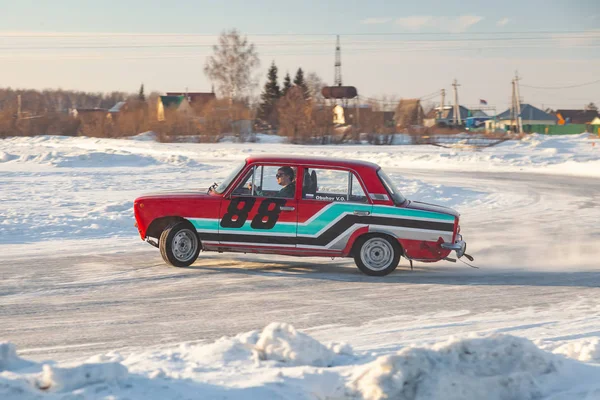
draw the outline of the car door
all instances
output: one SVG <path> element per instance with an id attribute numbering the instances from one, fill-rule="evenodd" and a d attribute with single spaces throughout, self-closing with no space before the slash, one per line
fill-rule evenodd
<path id="1" fill-rule="evenodd" d="M 250 166 L 244 173 L 244 177 L 233 191 L 222 200 L 219 218 L 219 246 L 224 247 L 246 248 L 255 251 L 283 248 L 292 249 L 296 247 L 297 213 L 297 190 L 289 197 L 281 197 L 279 193 L 281 189 L 275 177 L 281 165 L 258 164 Z"/>
<path id="2" fill-rule="evenodd" d="M 297 244 L 298 248 L 312 249 L 316 251 L 339 252 L 343 250 L 350 236 L 360 228 L 368 228 L 368 219 L 372 212 L 372 204 L 365 194 L 364 186 L 353 171 L 343 169 L 302 167 L 301 171 L 303 179 L 302 192 L 298 201 L 298 235 Z"/>

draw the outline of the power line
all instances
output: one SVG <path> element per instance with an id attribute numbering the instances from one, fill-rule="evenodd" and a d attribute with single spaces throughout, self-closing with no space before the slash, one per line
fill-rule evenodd
<path id="1" fill-rule="evenodd" d="M 452 43 L 463 44 L 471 42 L 522 41 L 554 41 L 558 39 L 589 39 L 592 37 L 586 36 L 580 36 L 558 37 L 555 36 L 551 37 L 520 37 L 498 38 L 472 38 L 450 39 L 412 39 L 392 41 L 349 41 L 344 44 L 347 46 L 363 46 L 369 49 L 385 49 L 395 45 L 414 44 L 444 43 L 448 44 Z M 58 50 L 67 49 L 71 50 L 100 49 L 131 49 L 188 48 L 212 48 L 214 44 L 186 43 L 171 43 L 167 42 L 159 44 L 101 44 L 83 45 L 79 44 L 69 45 L 70 44 L 62 45 L 29 46 L 17 45 L 0 47 L 0 50 Z M 253 43 L 257 45 L 272 47 L 319 46 L 330 46 L 330 42 L 321 41 L 286 42 L 273 42 Z M 595 47 L 599 45 L 590 43 L 589 47 Z M 600 35 L 596 38 L 600 39 Z"/>
<path id="2" fill-rule="evenodd" d="M 549 90 L 556 89 L 564 89 L 580 87 L 595 84 L 600 82 L 600 79 L 594 81 L 581 84 L 571 85 L 567 86 L 551 87 L 542 87 L 526 85 L 523 84 L 519 86 L 530 88 L 537 89 L 551 89 Z"/>
<path id="3" fill-rule="evenodd" d="M 556 31 L 527 31 L 479 32 L 385 32 L 375 33 L 371 32 L 359 33 L 327 33 L 323 32 L 319 33 L 268 33 L 264 32 L 250 33 L 242 33 L 243 36 L 280 36 L 284 37 L 305 36 L 377 36 L 424 36 L 428 35 L 435 36 L 445 35 L 443 36 L 454 35 L 460 36 L 467 35 L 505 35 L 526 34 L 530 35 L 543 34 L 576 34 L 583 33 L 587 34 L 594 33 L 594 31 L 584 30 L 558 30 Z M 188 37 L 210 37 L 219 36 L 221 33 L 113 33 L 99 33 L 91 32 L 87 33 L 83 32 L 79 33 L 57 33 L 50 32 L 41 34 L 29 33 L 22 33 L 0 34 L 0 38 L 61 38 L 92 37 L 96 38 L 107 37 L 171 37 L 175 36 Z"/>

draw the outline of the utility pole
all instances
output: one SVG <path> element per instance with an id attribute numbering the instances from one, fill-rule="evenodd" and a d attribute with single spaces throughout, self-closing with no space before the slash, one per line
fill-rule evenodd
<path id="1" fill-rule="evenodd" d="M 515 83 L 514 78 L 511 82 L 512 87 L 511 104 L 510 113 L 511 121 L 511 125 L 513 125 L 514 120 L 516 125 L 516 114 L 515 116 L 516 110 L 516 98 Z"/>
<path id="2" fill-rule="evenodd" d="M 458 121 L 458 125 L 462 125 L 462 121 L 461 119 L 458 101 L 458 96 L 457 87 L 460 86 L 457 82 L 457 81 L 455 78 L 452 85 L 453 86 L 454 92 L 454 109 L 453 122 L 456 126 Z"/>
<path id="3" fill-rule="evenodd" d="M 334 85 L 338 86 L 342 86 L 341 65 L 341 51 L 340 38 L 338 34 L 337 36 L 336 48 L 335 55 L 335 62 L 334 66 L 335 70 L 334 75 Z"/>
<path id="4" fill-rule="evenodd" d="M 441 89 L 441 99 L 440 110 L 438 114 L 438 119 L 441 119 L 443 116 L 445 101 L 445 89 Z"/>
<path id="5" fill-rule="evenodd" d="M 17 97 L 17 119 L 21 119 L 22 109 L 22 101 L 20 93 Z"/>
<path id="6" fill-rule="evenodd" d="M 518 71 L 515 71 L 515 80 L 514 78 L 515 86 L 516 101 L 517 111 L 517 119 L 518 133 L 522 133 L 523 132 L 522 119 L 521 112 L 520 99 L 519 86 L 518 82 L 520 79 L 518 75 Z"/>

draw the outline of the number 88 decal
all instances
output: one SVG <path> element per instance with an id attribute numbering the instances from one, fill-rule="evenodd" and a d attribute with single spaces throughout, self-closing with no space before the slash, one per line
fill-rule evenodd
<path id="1" fill-rule="evenodd" d="M 278 220 L 281 210 L 281 206 L 285 204 L 286 200 L 278 197 L 273 199 L 265 199 L 259 206 L 256 214 L 252 220 L 251 225 L 251 229 L 272 229 Z M 241 228 L 248 218 L 248 215 L 256 202 L 257 198 L 240 198 L 233 199 L 230 203 L 226 213 L 222 218 L 220 225 L 227 228 Z"/>

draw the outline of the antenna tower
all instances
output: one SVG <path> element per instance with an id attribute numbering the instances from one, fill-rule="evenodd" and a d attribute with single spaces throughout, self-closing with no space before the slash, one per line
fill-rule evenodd
<path id="1" fill-rule="evenodd" d="M 341 51 L 340 40 L 339 35 L 337 35 L 337 39 L 335 57 L 335 78 L 334 85 L 337 86 L 342 86 L 341 67 Z"/>

